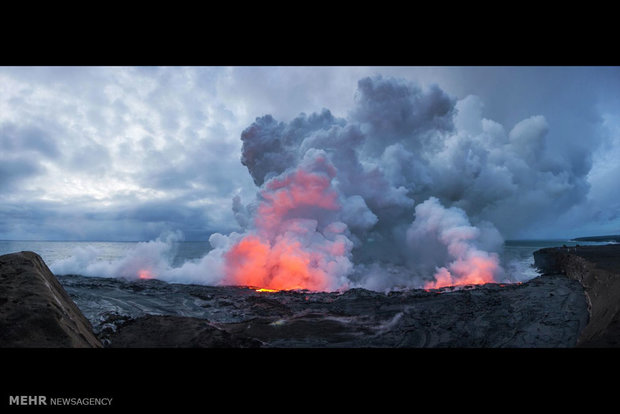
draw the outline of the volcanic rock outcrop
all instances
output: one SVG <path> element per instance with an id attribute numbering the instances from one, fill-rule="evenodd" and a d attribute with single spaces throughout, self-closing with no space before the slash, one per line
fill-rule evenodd
<path id="1" fill-rule="evenodd" d="M 102 347 L 101 343 L 93 333 L 91 325 L 37 253 L 27 251 L 0 256 L 0 347 L 34 347 L 43 348 L 66 347 Z"/>
<path id="2" fill-rule="evenodd" d="M 583 246 L 542 249 L 534 253 L 535 263 L 539 269 L 548 274 L 561 274 L 578 281 L 584 288 L 588 302 L 588 307 L 590 315 L 589 322 L 579 336 L 577 346 L 588 347 L 620 347 L 620 244 L 598 246 Z"/>

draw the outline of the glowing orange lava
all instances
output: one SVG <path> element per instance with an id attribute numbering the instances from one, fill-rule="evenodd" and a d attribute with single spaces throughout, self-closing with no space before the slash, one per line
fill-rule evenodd
<path id="1" fill-rule="evenodd" d="M 499 267 L 498 263 L 495 257 L 473 256 L 466 260 L 458 260 L 450 265 L 451 271 L 444 267 L 438 269 L 435 275 L 435 281 L 427 282 L 424 287 L 426 289 L 437 289 L 449 286 L 459 286 L 492 283 L 496 282 L 495 277 Z"/>
<path id="2" fill-rule="evenodd" d="M 254 235 L 248 235 L 230 249 L 226 254 L 226 282 L 235 285 L 256 286 L 262 289 L 277 290 L 291 290 L 295 289 L 324 290 L 328 287 L 328 278 L 324 271 L 316 266 L 318 258 L 314 257 L 317 253 L 304 250 L 297 241 L 284 238 L 272 245 L 269 241 L 265 241 Z"/>
<path id="3" fill-rule="evenodd" d="M 153 278 L 151 271 L 146 269 L 143 269 L 139 271 L 138 275 L 139 279 L 143 279 L 144 280 Z"/>

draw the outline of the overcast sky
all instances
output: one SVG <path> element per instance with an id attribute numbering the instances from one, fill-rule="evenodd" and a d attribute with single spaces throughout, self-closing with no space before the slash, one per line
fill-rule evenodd
<path id="1" fill-rule="evenodd" d="M 620 234 L 620 67 L 609 67 L 153 67 L 0 67 L 0 240 L 149 240 L 168 230 L 181 230 L 187 240 L 206 240 L 211 232 L 228 232 L 238 228 L 231 208 L 234 195 L 250 202 L 257 189 L 246 167 L 241 164 L 241 133 L 259 117 L 269 114 L 279 121 L 290 122 L 302 112 L 309 114 L 328 108 L 336 118 L 351 119 L 359 91 L 358 82 L 365 77 L 379 75 L 428 87 L 434 83 L 457 102 L 456 108 L 468 112 L 454 122 L 465 132 L 467 119 L 490 120 L 515 136 L 528 136 L 521 130 L 540 125 L 549 159 L 562 158 L 562 163 L 555 163 L 554 178 L 564 174 L 575 187 L 575 194 L 567 196 L 562 211 L 543 202 L 561 191 L 545 183 L 541 173 L 522 190 L 535 195 L 530 204 L 521 199 L 516 212 L 498 208 L 483 218 L 493 221 L 506 238 L 548 238 L 600 234 Z M 509 223 L 512 215 L 541 218 L 533 226 L 519 225 L 518 229 L 501 223 Z M 567 171 L 557 171 L 558 165 L 566 166 Z M 519 138 L 523 147 L 527 138 Z"/>

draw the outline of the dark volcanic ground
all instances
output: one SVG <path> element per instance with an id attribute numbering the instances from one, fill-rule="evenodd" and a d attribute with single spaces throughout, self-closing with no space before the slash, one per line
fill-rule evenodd
<path id="1" fill-rule="evenodd" d="M 313 293 L 305 291 L 260 292 L 247 288 L 170 284 L 156 280 L 134 281 L 76 276 L 58 276 L 59 280 L 93 326 L 95 332 L 107 347 L 198 347 L 202 346 L 279 347 L 573 347 L 589 318 L 583 287 L 576 281 L 557 274 L 537 277 L 523 284 L 505 285 L 491 284 L 452 291 L 407 290 L 385 294 L 356 288 L 342 293 Z"/>

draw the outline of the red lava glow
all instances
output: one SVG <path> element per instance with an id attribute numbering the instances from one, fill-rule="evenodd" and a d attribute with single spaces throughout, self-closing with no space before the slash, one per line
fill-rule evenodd
<path id="1" fill-rule="evenodd" d="M 153 278 L 151 271 L 146 269 L 143 269 L 139 271 L 138 275 L 139 279 L 143 279 L 144 280 Z"/>
<path id="2" fill-rule="evenodd" d="M 324 156 L 318 156 L 309 164 L 304 164 L 294 171 L 269 180 L 260 191 L 260 202 L 257 208 L 254 223 L 257 231 L 246 235 L 225 253 L 225 283 L 234 285 L 251 286 L 267 290 L 287 290 L 302 289 L 322 291 L 330 288 L 330 277 L 327 273 L 331 256 L 346 255 L 346 248 L 344 244 L 325 239 L 317 229 L 316 225 L 308 227 L 308 220 L 317 222 L 315 218 L 340 209 L 338 194 L 330 182 L 337 172 Z"/>
<path id="3" fill-rule="evenodd" d="M 424 289 L 437 289 L 450 286 L 456 286 L 473 285 L 491 283 L 495 282 L 495 275 L 499 267 L 497 260 L 493 257 L 474 256 L 466 260 L 458 260 L 450 265 L 452 272 L 444 267 L 440 268 L 435 275 L 435 281 L 426 283 Z"/>
<path id="4" fill-rule="evenodd" d="M 313 257 L 316 253 L 303 250 L 297 241 L 283 239 L 271 246 L 269 242 L 261 240 L 257 236 L 249 235 L 236 244 L 226 254 L 226 282 L 234 285 L 255 286 L 261 289 L 280 290 L 306 289 L 319 291 L 327 289 L 329 280 L 327 274 L 316 266 L 317 258 Z"/>

